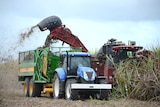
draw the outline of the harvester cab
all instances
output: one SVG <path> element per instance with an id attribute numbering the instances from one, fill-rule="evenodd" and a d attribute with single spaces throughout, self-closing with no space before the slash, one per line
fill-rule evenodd
<path id="1" fill-rule="evenodd" d="M 124 45 L 120 46 L 122 45 L 115 46 L 111 49 L 114 50 L 115 53 L 113 59 L 114 59 L 114 63 L 118 63 L 123 60 L 128 59 L 130 59 L 137 58 L 136 53 L 138 51 L 142 49 L 144 47 L 140 46 L 136 46 L 136 45 L 135 41 L 130 41 L 129 40 L 128 45 Z"/>
<path id="2" fill-rule="evenodd" d="M 144 47 L 140 46 L 136 46 L 136 45 L 135 41 L 129 41 L 128 44 L 129 45 L 127 45 L 121 41 L 116 41 L 116 39 L 110 39 L 107 43 L 102 46 L 97 55 L 98 59 L 101 60 L 107 60 L 106 57 L 107 56 L 111 56 L 113 59 L 115 64 L 116 63 L 117 63 L 128 58 L 132 58 L 136 57 L 136 53 L 137 51 L 142 49 Z"/>

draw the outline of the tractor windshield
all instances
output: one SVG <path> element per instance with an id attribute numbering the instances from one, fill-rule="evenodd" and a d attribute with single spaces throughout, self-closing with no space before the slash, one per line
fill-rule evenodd
<path id="1" fill-rule="evenodd" d="M 78 66 L 79 65 L 80 65 L 84 67 L 91 67 L 90 62 L 90 58 L 86 56 L 85 57 L 79 56 L 73 56 L 75 57 L 71 57 L 70 61 L 70 65 L 71 71 L 69 72 L 75 72 L 72 74 L 76 73 Z"/>
<path id="2" fill-rule="evenodd" d="M 81 64 L 82 66 L 86 67 L 90 67 L 91 66 L 90 63 L 90 58 L 88 57 L 71 57 L 71 67 L 75 67 L 76 65 L 76 67 Z"/>

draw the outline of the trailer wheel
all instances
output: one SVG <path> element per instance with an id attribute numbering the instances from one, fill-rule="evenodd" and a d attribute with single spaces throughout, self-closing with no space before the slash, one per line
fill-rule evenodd
<path id="1" fill-rule="evenodd" d="M 30 78 L 28 77 L 25 78 L 24 89 L 24 96 L 29 97 L 29 84 Z"/>
<path id="2" fill-rule="evenodd" d="M 61 89 L 60 84 L 60 80 L 57 74 L 54 75 L 53 84 L 53 98 L 57 99 L 61 97 L 60 90 L 61 90 L 60 87 Z"/>
<path id="3" fill-rule="evenodd" d="M 49 93 L 49 96 L 53 98 L 53 93 Z"/>
<path id="4" fill-rule="evenodd" d="M 29 86 L 29 96 L 32 97 L 40 97 L 41 95 L 41 91 L 42 87 L 41 86 L 43 85 L 35 83 L 34 83 L 33 79 L 30 79 Z"/>
<path id="5" fill-rule="evenodd" d="M 108 100 L 108 90 L 100 90 L 99 93 L 96 94 L 96 98 L 100 100 Z M 100 79 L 99 82 L 101 84 L 107 84 L 107 81 L 104 79 Z"/>
<path id="6" fill-rule="evenodd" d="M 72 83 L 76 83 L 78 82 L 74 79 L 68 79 L 65 86 L 65 98 L 68 100 L 77 100 L 78 98 L 78 91 L 73 89 L 71 89 L 71 85 Z"/>

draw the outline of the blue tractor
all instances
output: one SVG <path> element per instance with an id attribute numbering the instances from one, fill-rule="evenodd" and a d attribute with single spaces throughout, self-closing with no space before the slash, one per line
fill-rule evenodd
<path id="1" fill-rule="evenodd" d="M 95 71 L 91 68 L 91 64 L 90 59 L 91 54 L 83 52 L 63 52 L 60 56 L 60 67 L 55 69 L 54 75 L 53 78 L 53 97 L 55 98 L 59 98 L 64 97 L 69 100 L 74 100 L 78 99 L 79 96 L 86 96 L 84 97 L 94 96 L 101 100 L 103 99 L 107 99 L 108 97 L 108 90 L 112 88 L 111 84 L 107 84 L 107 82 L 103 76 L 99 77 L 97 76 Z"/>

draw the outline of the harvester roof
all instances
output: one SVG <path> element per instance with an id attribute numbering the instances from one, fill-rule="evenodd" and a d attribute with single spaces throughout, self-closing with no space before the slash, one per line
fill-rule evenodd
<path id="1" fill-rule="evenodd" d="M 112 49 L 116 51 L 119 50 L 123 50 L 121 49 L 126 50 L 139 50 L 143 48 L 142 46 L 135 46 L 131 45 L 133 46 L 124 45 L 122 46 L 114 46 Z"/>

